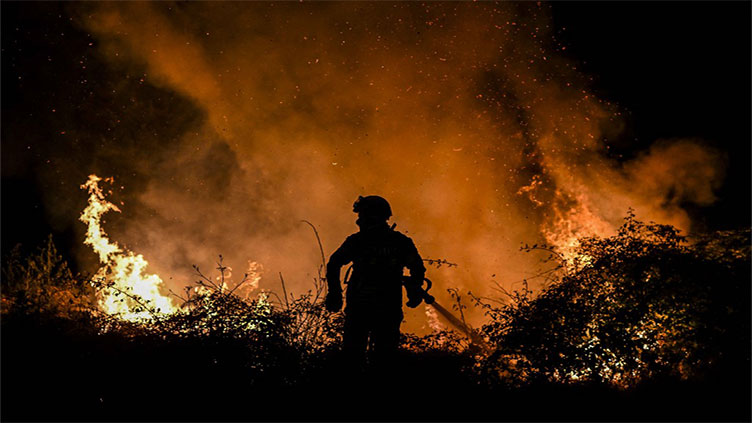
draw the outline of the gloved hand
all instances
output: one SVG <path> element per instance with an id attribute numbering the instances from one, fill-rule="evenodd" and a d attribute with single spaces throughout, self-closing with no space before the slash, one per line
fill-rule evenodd
<path id="1" fill-rule="evenodd" d="M 406 288 L 408 300 L 406 305 L 411 308 L 415 308 L 420 305 L 424 298 L 424 293 L 422 289 L 418 287 L 413 287 L 411 288 Z"/>
<path id="2" fill-rule="evenodd" d="M 326 296 L 325 301 L 325 305 L 326 309 L 330 312 L 336 312 L 340 311 L 343 305 L 342 292 L 337 292 L 329 291 Z"/>

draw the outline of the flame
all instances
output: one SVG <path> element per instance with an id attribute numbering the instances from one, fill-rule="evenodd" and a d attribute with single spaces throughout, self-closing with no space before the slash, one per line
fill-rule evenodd
<path id="1" fill-rule="evenodd" d="M 613 234 L 615 228 L 602 218 L 592 208 L 586 195 L 580 193 L 573 196 L 568 196 L 556 189 L 555 195 L 557 200 L 552 208 L 552 215 L 542 231 L 548 243 L 554 246 L 564 260 L 571 264 L 588 264 L 592 259 L 577 252 L 581 238 L 597 236 L 609 236 Z M 564 197 L 568 199 L 569 205 L 562 205 Z"/>
<path id="2" fill-rule="evenodd" d="M 162 294 L 163 282 L 159 275 L 144 273 L 148 263 L 141 254 L 136 254 L 110 240 L 101 226 L 101 217 L 110 210 L 120 212 L 119 208 L 105 199 L 105 195 L 99 185 L 101 180 L 112 184 L 113 178 L 104 179 L 92 174 L 81 187 L 89 192 L 88 205 L 82 213 L 79 219 L 87 225 L 85 244 L 90 245 L 97 254 L 103 265 L 97 272 L 93 280 L 104 281 L 110 286 L 103 290 L 98 305 L 106 313 L 116 315 L 126 320 L 137 321 L 152 318 L 154 313 L 171 314 L 178 310 L 170 297 Z"/>
<path id="3" fill-rule="evenodd" d="M 259 284 L 263 273 L 263 265 L 254 261 L 248 260 L 247 263 L 248 265 L 245 276 L 245 284 L 235 293 L 241 298 L 250 299 L 253 292 L 254 292 L 259 288 Z"/>

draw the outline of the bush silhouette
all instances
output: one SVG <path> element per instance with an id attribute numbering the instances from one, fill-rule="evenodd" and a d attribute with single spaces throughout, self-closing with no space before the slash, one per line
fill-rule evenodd
<path id="1" fill-rule="evenodd" d="M 3 258 L 2 304 L 3 420 L 90 420 L 365 419 L 551 419 L 614 418 L 616 404 L 620 418 L 739 419 L 749 418 L 750 298 L 750 230 L 728 231 L 687 238 L 671 226 L 639 222 L 631 212 L 615 236 L 582 239 L 573 256 L 563 259 L 554 248 L 534 245 L 526 250 L 547 250 L 558 265 L 539 294 L 524 288 L 510 293 L 504 304 L 475 298 L 489 317 L 479 332 L 489 347 L 481 350 L 455 331 L 402 336 L 400 378 L 391 393 L 423 403 L 406 414 L 384 406 L 365 416 L 358 402 L 338 400 L 334 407 L 320 407 L 339 395 L 359 396 L 362 392 L 342 382 L 349 376 L 338 372 L 343 316 L 326 312 L 321 301 L 324 283 L 319 277 L 310 291 L 296 297 L 268 293 L 242 298 L 236 286 L 226 287 L 219 258 L 220 284 L 196 271 L 201 282 L 187 289 L 180 312 L 166 317 L 153 310 L 154 319 L 129 323 L 97 310 L 96 293 L 108 284 L 72 274 L 50 240 L 26 259 L 17 250 Z M 652 400 L 664 415 L 642 406 Z M 147 310 L 151 304 L 132 298 Z M 514 407 L 498 406 L 502 399 Z"/>
<path id="2" fill-rule="evenodd" d="M 642 380 L 659 377 L 698 378 L 715 369 L 715 365 L 735 354 L 739 365 L 749 356 L 749 319 L 750 243 L 749 231 L 725 232 L 694 239 L 691 244 L 672 226 L 639 222 L 631 212 L 614 237 L 582 239 L 574 257 L 568 260 L 558 257 L 555 250 L 549 250 L 561 261 L 560 274 L 536 297 L 526 287 L 509 295 L 512 301 L 501 307 L 479 300 L 479 304 L 486 309 L 491 321 L 482 329 L 496 349 L 484 364 L 485 375 L 501 382 L 603 382 L 620 386 L 630 386 Z"/>

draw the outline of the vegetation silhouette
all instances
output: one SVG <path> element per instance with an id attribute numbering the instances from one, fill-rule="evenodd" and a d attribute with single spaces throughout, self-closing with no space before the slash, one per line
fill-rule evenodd
<path id="1" fill-rule="evenodd" d="M 749 302 L 750 258 L 749 231 L 720 233 L 696 238 L 691 244 L 672 226 L 637 221 L 631 211 L 614 237 L 581 239 L 576 256 L 568 262 L 552 250 L 550 259 L 560 261 L 560 274 L 540 293 L 535 296 L 526 283 L 522 290 L 505 294 L 513 301 L 499 307 L 476 297 L 477 303 L 486 309 L 491 321 L 482 330 L 496 347 L 494 352 L 484 363 L 493 375 L 512 380 L 559 382 L 586 381 L 628 387 L 647 379 L 666 377 L 689 379 L 702 376 L 710 372 L 731 353 L 742 363 L 749 357 Z M 547 246 L 532 246 L 525 250 L 547 249 Z"/>
<path id="2" fill-rule="evenodd" d="M 154 309 L 151 321 L 127 322 L 98 311 L 95 299 L 107 283 L 71 273 L 51 239 L 35 252 L 24 257 L 19 248 L 2 257 L 2 419 L 6 421 L 199 420 L 665 420 L 750 420 L 750 230 L 717 232 L 688 239 L 671 226 L 639 222 L 631 212 L 615 237 L 582 239 L 573 259 L 564 259 L 547 246 L 526 247 L 528 251 L 548 250 L 557 270 L 547 274 L 546 286 L 536 294 L 526 285 L 497 299 L 473 297 L 489 316 L 486 324 L 477 330 L 490 347 L 488 353 L 473 348 L 464 337 L 450 331 L 423 336 L 402 333 L 399 346 L 401 382 L 376 400 L 344 384 L 335 364 L 342 360 L 343 316 L 327 312 L 322 298 L 325 281 L 319 275 L 310 291 L 299 296 L 267 294 L 247 297 L 238 294 L 243 290 L 225 280 L 221 257 L 217 278 L 206 276 L 196 267 L 198 281 L 183 295 L 181 312 L 166 317 Z"/>

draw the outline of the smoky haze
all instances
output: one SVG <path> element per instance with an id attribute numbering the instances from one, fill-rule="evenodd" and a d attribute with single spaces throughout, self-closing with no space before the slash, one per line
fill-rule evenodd
<path id="1" fill-rule="evenodd" d="M 307 219 L 318 227 L 327 257 L 355 228 L 351 205 L 358 195 L 382 195 L 391 202 L 397 229 L 412 237 L 424 258 L 447 259 L 458 267 L 428 268 L 439 302 L 450 302 L 446 288 L 454 287 L 480 295 L 491 295 L 492 280 L 510 290 L 542 268 L 539 256 L 519 252 L 520 243 L 548 242 L 566 250 L 577 236 L 612 233 L 631 206 L 640 219 L 673 224 L 688 232 L 693 226 L 683 204 L 711 204 L 723 176 L 723 156 L 696 139 L 657 140 L 652 147 L 627 162 L 611 156 L 608 145 L 624 127 L 619 107 L 595 97 L 576 65 L 564 58 L 552 32 L 548 6 L 531 3 L 262 3 L 250 2 L 168 3 L 115 2 L 71 5 L 74 20 L 96 40 L 97 56 L 110 66 L 114 87 L 120 74 L 134 75 L 154 91 L 141 96 L 174 96 L 173 109 L 155 108 L 143 102 L 112 112 L 134 129 L 120 144 L 93 153 L 102 177 L 116 175 L 126 163 L 137 183 L 121 187 L 116 178 L 112 201 L 126 200 L 108 230 L 112 238 L 143 254 L 171 288 L 178 289 L 193 280 L 190 264 L 198 264 L 210 272 L 219 253 L 238 275 L 253 261 L 264 267 L 260 288 L 279 291 L 279 271 L 294 294 L 309 289 L 322 261 L 312 230 L 300 220 Z M 170 127 L 168 135 L 141 142 L 140 119 Z M 408 311 L 409 330 L 429 330 L 422 311 Z M 76 196 L 75 186 L 85 181 L 71 181 L 67 195 Z M 480 313 L 473 313 L 469 322 L 480 322 Z"/>

